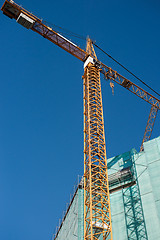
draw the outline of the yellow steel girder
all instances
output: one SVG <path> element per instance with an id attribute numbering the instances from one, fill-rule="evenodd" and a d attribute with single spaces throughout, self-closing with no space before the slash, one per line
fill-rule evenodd
<path id="1" fill-rule="evenodd" d="M 94 240 L 101 239 L 105 240 L 112 239 L 111 214 L 110 208 L 109 189 L 107 169 L 106 150 L 105 142 L 104 125 L 102 103 L 102 99 L 100 77 L 100 71 L 94 64 L 90 62 L 85 68 L 84 77 L 83 75 L 84 85 L 84 240 Z M 92 43 L 88 41 L 88 45 Z"/>

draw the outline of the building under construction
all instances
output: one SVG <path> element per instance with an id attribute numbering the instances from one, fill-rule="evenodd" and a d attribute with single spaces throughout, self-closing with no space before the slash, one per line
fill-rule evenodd
<path id="1" fill-rule="evenodd" d="M 138 152 L 134 149 L 112 158 L 108 159 L 109 187 L 110 191 L 111 213 L 113 235 L 113 239 L 124 240 L 135 240 L 139 239 L 150 240 L 160 239 L 160 173 L 160 137 L 154 139 L 144 143 L 144 152 Z M 65 215 L 61 221 L 53 238 L 56 240 L 82 240 L 84 235 L 84 192 L 83 179 L 82 179 L 75 192 Z M 101 229 L 101 224 L 95 221 L 95 226 L 97 234 L 99 229 Z"/>

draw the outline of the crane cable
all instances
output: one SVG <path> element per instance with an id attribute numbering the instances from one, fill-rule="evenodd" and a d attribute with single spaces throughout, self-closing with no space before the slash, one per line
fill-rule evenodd
<path id="1" fill-rule="evenodd" d="M 67 29 L 54 24 L 47 21 L 43 21 L 43 23 L 44 23 L 50 27 L 53 27 L 53 30 L 57 30 L 55 31 L 61 34 L 70 36 L 78 38 L 82 40 L 86 40 L 87 39 L 83 36 L 73 32 Z"/>
<path id="2" fill-rule="evenodd" d="M 94 45 L 95 46 L 104 53 L 110 58 L 123 68 L 138 80 L 143 84 L 146 86 L 155 93 L 159 96 L 160 96 L 160 94 L 152 88 L 138 77 L 129 70 L 123 65 L 111 56 L 96 44 L 93 42 L 92 42 Z"/>

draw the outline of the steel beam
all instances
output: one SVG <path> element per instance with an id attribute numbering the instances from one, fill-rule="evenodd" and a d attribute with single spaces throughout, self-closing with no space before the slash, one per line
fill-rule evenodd
<path id="1" fill-rule="evenodd" d="M 84 77 L 83 75 L 84 85 L 84 240 L 96 240 L 100 239 L 107 240 L 112 240 L 111 213 L 110 207 L 109 190 L 108 178 L 107 169 L 106 150 L 104 129 L 104 125 L 102 103 L 101 87 L 100 78 L 100 70 L 91 63 L 89 63 L 85 68 Z"/>
<path id="2" fill-rule="evenodd" d="M 155 106 L 152 105 L 151 108 L 149 116 L 145 130 L 144 136 L 142 142 L 140 150 L 140 152 L 144 150 L 143 145 L 143 143 L 149 140 L 150 140 L 152 132 L 154 125 L 158 110 Z"/>

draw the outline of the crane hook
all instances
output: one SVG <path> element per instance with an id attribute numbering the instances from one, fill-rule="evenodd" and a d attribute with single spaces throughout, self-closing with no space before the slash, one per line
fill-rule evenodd
<path id="1" fill-rule="evenodd" d="M 110 81 L 110 86 L 112 89 L 112 94 L 114 97 L 114 83 Z"/>

